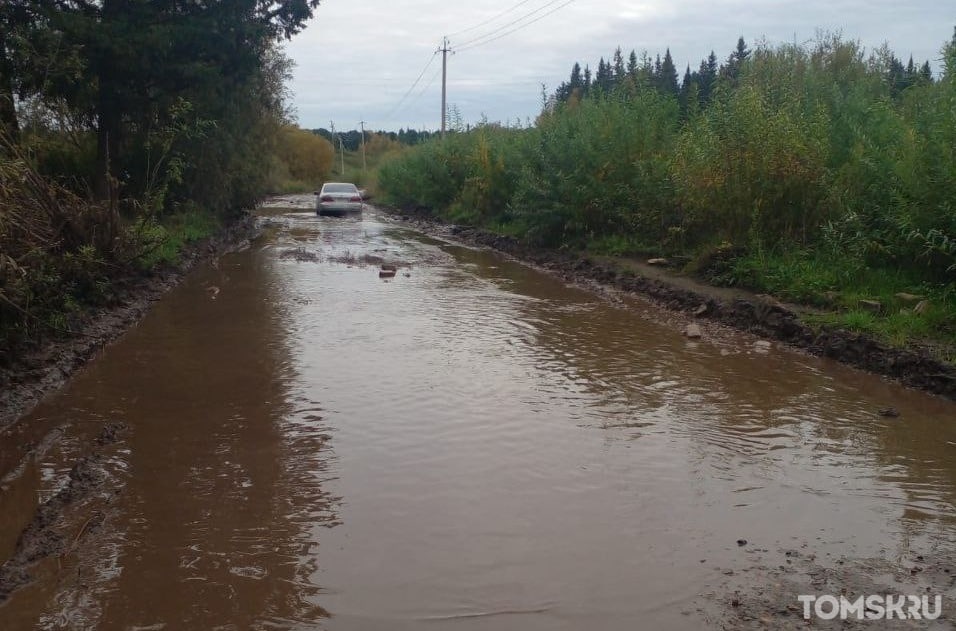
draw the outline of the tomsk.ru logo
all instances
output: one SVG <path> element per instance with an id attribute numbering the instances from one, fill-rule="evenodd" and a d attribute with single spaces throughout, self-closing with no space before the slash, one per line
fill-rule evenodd
<path id="1" fill-rule="evenodd" d="M 852 618 L 859 620 L 887 620 L 891 619 L 908 620 L 935 620 L 942 614 L 942 595 L 929 596 L 878 594 L 857 597 L 854 601 L 843 596 L 823 595 L 798 595 L 797 600 L 803 604 L 803 617 L 808 620 L 814 617 L 826 620 L 840 619 L 845 620 Z"/>

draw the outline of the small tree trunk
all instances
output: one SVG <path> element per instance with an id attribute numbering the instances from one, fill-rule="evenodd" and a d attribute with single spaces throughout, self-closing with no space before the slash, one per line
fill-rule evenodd
<path id="1" fill-rule="evenodd" d="M 113 165 L 119 145 L 119 117 L 115 107 L 115 101 L 111 96 L 105 81 L 101 81 L 97 120 L 97 147 L 96 170 L 94 178 L 94 195 L 104 206 L 102 242 L 97 244 L 100 249 L 108 251 L 118 233 L 119 223 L 118 203 L 119 199 L 118 180 L 113 174 Z"/>
<path id="2" fill-rule="evenodd" d="M 0 131 L 7 136 L 9 140 L 16 144 L 19 140 L 19 127 L 14 96 L 12 71 L 6 53 L 6 46 L 4 30 L 0 28 Z"/>

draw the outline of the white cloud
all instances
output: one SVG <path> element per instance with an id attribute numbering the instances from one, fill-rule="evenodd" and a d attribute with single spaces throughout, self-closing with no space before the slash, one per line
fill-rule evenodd
<path id="1" fill-rule="evenodd" d="M 491 120 L 523 120 L 534 117 L 540 109 L 540 84 L 545 83 L 550 91 L 566 78 L 574 61 L 595 66 L 600 57 L 608 58 L 617 46 L 655 56 L 669 46 L 678 68 L 694 67 L 712 50 L 724 60 L 742 34 L 749 44 L 764 38 L 771 44 L 812 39 L 818 29 L 837 31 L 873 50 L 885 41 L 902 59 L 937 60 L 942 44 L 952 36 L 955 17 L 947 3 L 925 0 L 904 3 L 886 0 L 577 0 L 548 16 L 544 14 L 563 3 L 550 0 L 528 0 L 507 14 L 491 19 L 518 4 L 517 0 L 473 0 L 465 5 L 431 0 L 364 0 L 324 0 L 309 27 L 286 46 L 297 65 L 291 86 L 302 127 L 328 126 L 330 119 L 340 128 L 356 128 L 362 119 L 373 129 L 438 128 L 440 120 L 440 55 L 434 56 L 444 34 L 449 34 L 453 46 L 463 49 L 448 59 L 448 101 L 456 104 L 466 123 L 476 121 L 484 114 Z M 467 43 L 483 36 L 500 34 L 527 23 L 525 27 L 497 40 L 469 49 Z M 398 104 L 429 60 L 421 81 L 396 110 Z M 542 9 L 523 21 L 507 24 L 537 9 Z M 481 27 L 455 33 L 489 20 Z"/>

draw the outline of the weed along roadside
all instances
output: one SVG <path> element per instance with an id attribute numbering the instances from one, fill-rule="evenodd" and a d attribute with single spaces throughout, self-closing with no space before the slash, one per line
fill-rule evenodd
<path id="1" fill-rule="evenodd" d="M 544 258 L 564 271 L 649 295 L 673 308 L 760 334 L 952 398 L 956 394 L 956 239 L 955 121 L 949 104 L 956 95 L 956 38 L 941 47 L 946 71 L 938 78 L 915 70 L 904 85 L 875 57 L 866 58 L 856 43 L 824 35 L 810 45 L 748 48 L 742 39 L 721 72 L 688 74 L 681 88 L 660 80 L 660 69 L 638 65 L 621 76 L 605 72 L 601 81 L 582 80 L 579 66 L 554 94 L 532 128 L 487 124 L 430 141 L 384 163 L 377 174 L 379 200 L 403 212 L 465 227 L 458 235 L 531 260 Z M 646 260 L 666 264 L 648 268 Z"/>
<path id="2" fill-rule="evenodd" d="M 110 279 L 110 299 L 99 304 L 74 307 L 67 321 L 69 329 L 46 331 L 28 342 L 23 342 L 16 357 L 8 360 L 0 367 L 0 427 L 24 414 L 46 394 L 61 387 L 75 371 L 138 321 L 164 293 L 181 281 L 185 274 L 201 262 L 213 260 L 224 254 L 246 246 L 259 233 L 254 216 L 247 214 L 224 225 L 204 219 L 182 219 L 202 227 L 181 229 L 171 226 L 176 236 L 163 240 L 161 250 L 152 255 L 155 259 L 148 273 L 133 270 Z"/>
<path id="3" fill-rule="evenodd" d="M 777 340 L 815 355 L 827 357 L 899 381 L 908 386 L 956 400 L 956 366 L 938 359 L 927 350 L 892 346 L 863 333 L 807 322 L 807 310 L 780 302 L 769 295 L 712 286 L 672 272 L 662 272 L 629 259 L 602 257 L 530 246 L 515 237 L 472 227 L 442 223 L 428 216 L 414 216 L 391 208 L 392 213 L 403 220 L 413 222 L 420 229 L 472 245 L 491 248 L 554 273 L 571 282 L 594 282 L 649 298 L 670 310 L 679 312 L 689 320 L 712 321 L 763 337 Z"/>

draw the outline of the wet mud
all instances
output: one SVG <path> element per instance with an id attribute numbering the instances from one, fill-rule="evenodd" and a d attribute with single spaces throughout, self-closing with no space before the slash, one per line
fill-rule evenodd
<path id="1" fill-rule="evenodd" d="M 30 571 L 40 563 L 69 553 L 78 547 L 86 545 L 86 539 L 101 527 L 106 518 L 105 511 L 111 496 L 120 492 L 118 486 L 110 483 L 110 477 L 105 466 L 105 448 L 117 442 L 127 427 L 121 423 L 108 423 L 87 448 L 86 453 L 69 470 L 66 485 L 38 507 L 34 516 L 18 538 L 12 555 L 0 565 L 0 607 L 15 590 L 31 582 L 34 578 Z M 80 529 L 76 534 L 65 531 L 67 511 L 85 503 L 84 512 L 87 516 Z M 106 501 L 100 502 L 101 506 L 91 507 L 91 499 L 98 494 Z"/>
<path id="2" fill-rule="evenodd" d="M 261 236 L 244 249 L 204 260 L 56 392 L 0 431 L 0 628 L 439 630 L 706 629 L 953 628 L 956 605 L 956 413 L 953 403 L 710 321 L 696 296 L 668 310 L 634 295 L 597 262 L 538 260 L 528 266 L 467 234 L 415 229 L 372 208 L 361 217 L 315 217 L 305 196 L 282 199 L 260 211 Z M 944 608 L 938 620 L 890 624 L 803 619 L 800 594 L 941 594 Z M 692 339 L 681 332 L 688 323 L 699 323 L 702 335 Z"/>
<path id="3" fill-rule="evenodd" d="M 71 338 L 49 340 L 33 351 L 29 352 L 0 368 L 0 428 L 25 413 L 45 395 L 62 387 L 73 373 L 142 318 L 162 295 L 181 281 L 184 276 L 199 263 L 248 245 L 257 232 L 255 218 L 248 215 L 215 237 L 190 246 L 183 252 L 179 266 L 160 269 L 149 277 L 133 277 L 120 281 L 115 290 L 117 304 L 103 310 L 78 316 L 71 327 L 77 334 Z"/>
<path id="4" fill-rule="evenodd" d="M 248 246 L 257 233 L 255 218 L 249 215 L 214 237 L 188 247 L 183 253 L 179 265 L 158 270 L 150 277 L 133 277 L 118 282 L 117 305 L 98 312 L 78 316 L 72 327 L 78 332 L 73 338 L 51 340 L 0 369 L 0 429 L 7 429 L 45 397 L 63 387 L 72 375 L 138 322 L 167 291 L 174 287 L 198 264 Z M 111 498 L 120 491 L 115 479 L 107 473 L 104 453 L 128 428 L 123 422 L 106 422 L 77 458 L 68 471 L 65 485 L 38 505 L 18 538 L 11 554 L 0 566 L 0 606 L 17 589 L 32 582 L 37 566 L 48 565 L 86 545 L 86 540 L 103 526 Z M 19 465 L 0 479 L 0 493 L 8 493 L 11 481 L 17 480 L 29 462 L 43 458 L 63 436 L 62 427 L 56 427 L 41 439 L 19 441 L 15 449 L 8 449 L 0 461 L 18 461 Z M 83 515 L 82 527 L 78 533 L 66 532 L 66 517 L 72 511 Z"/>
<path id="5" fill-rule="evenodd" d="M 802 322 L 796 308 L 782 303 L 769 296 L 735 291 L 736 296 L 728 299 L 727 292 L 695 283 L 696 287 L 689 288 L 678 279 L 645 276 L 623 266 L 557 251 L 530 247 L 513 238 L 466 226 L 448 225 L 423 217 L 395 212 L 398 216 L 416 223 L 421 229 L 467 243 L 491 248 L 535 265 L 572 282 L 595 282 L 651 298 L 658 304 L 696 319 L 711 321 L 766 338 L 778 340 L 814 355 L 825 357 L 898 381 L 908 386 L 956 400 L 956 366 L 939 360 L 930 351 L 919 348 L 901 348 L 893 347 L 860 333 L 833 328 L 818 330 Z"/>

